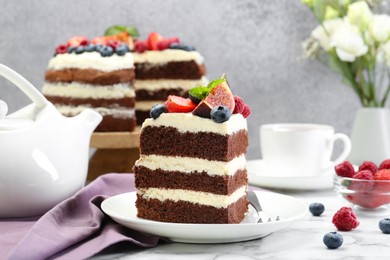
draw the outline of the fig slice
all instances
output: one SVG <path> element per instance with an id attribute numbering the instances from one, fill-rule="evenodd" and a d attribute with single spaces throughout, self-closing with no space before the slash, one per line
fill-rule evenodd
<path id="1" fill-rule="evenodd" d="M 217 106 L 225 106 L 233 113 L 235 105 L 234 97 L 226 81 L 218 85 L 210 91 L 206 98 L 202 100 L 194 110 L 192 114 L 205 118 L 210 118 L 210 113 L 213 108 Z"/>

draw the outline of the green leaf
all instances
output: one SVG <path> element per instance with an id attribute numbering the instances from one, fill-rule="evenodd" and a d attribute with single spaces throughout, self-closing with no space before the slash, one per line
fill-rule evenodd
<path id="1" fill-rule="evenodd" d="M 139 35 L 139 33 L 136 27 L 132 26 L 115 25 L 106 29 L 105 33 L 104 31 L 104 36 L 116 35 L 117 34 L 124 32 L 126 32 L 133 37 L 138 37 Z"/>
<path id="2" fill-rule="evenodd" d="M 313 11 L 316 18 L 322 23 L 325 19 L 325 17 L 327 6 L 331 7 L 333 9 L 339 13 L 342 13 L 342 10 L 340 10 L 339 0 L 313 0 Z"/>
<path id="3" fill-rule="evenodd" d="M 211 91 L 213 89 L 220 84 L 226 81 L 226 78 L 224 74 L 220 79 L 217 79 L 212 81 L 206 86 L 198 86 L 189 90 L 189 94 L 194 97 L 195 97 L 200 100 L 203 100 Z"/>

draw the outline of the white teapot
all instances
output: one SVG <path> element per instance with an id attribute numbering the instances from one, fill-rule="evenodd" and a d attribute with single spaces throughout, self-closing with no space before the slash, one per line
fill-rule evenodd
<path id="1" fill-rule="evenodd" d="M 80 114 L 74 117 L 63 117 L 49 101 L 25 79 L 17 73 L 4 65 L 0 64 L 0 75 L 12 82 L 31 99 L 33 103 L 7 116 L 7 107 L 5 102 L 0 102 L 0 218 L 9 217 L 23 217 L 43 214 L 57 204 L 72 195 L 84 186 L 87 174 L 89 153 L 89 145 L 91 134 L 103 118 L 100 114 L 90 109 L 86 109 Z"/>

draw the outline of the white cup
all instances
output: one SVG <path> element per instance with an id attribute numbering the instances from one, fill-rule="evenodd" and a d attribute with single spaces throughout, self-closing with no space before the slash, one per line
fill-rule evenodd
<path id="1" fill-rule="evenodd" d="M 328 172 L 330 167 L 340 163 L 347 158 L 351 150 L 351 141 L 347 135 L 339 133 L 334 134 L 334 128 L 328 125 L 308 124 L 269 124 L 260 126 L 261 152 L 266 169 L 269 174 L 283 176 L 316 176 Z M 335 140 L 341 140 L 344 144 L 344 148 L 342 152 L 335 161 L 331 162 L 331 158 L 333 151 Z"/>

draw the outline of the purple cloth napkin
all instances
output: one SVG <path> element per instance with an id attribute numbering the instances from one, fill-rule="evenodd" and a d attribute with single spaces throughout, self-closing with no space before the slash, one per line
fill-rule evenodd
<path id="1" fill-rule="evenodd" d="M 114 244 L 125 241 L 143 247 L 151 247 L 156 246 L 160 238 L 155 236 L 148 236 L 126 228 L 116 223 L 103 213 L 100 208 L 100 204 L 105 198 L 126 192 L 135 191 L 134 180 L 134 174 L 105 174 L 92 182 L 72 197 L 62 202 L 41 217 L 22 219 L 0 219 L 0 260 L 4 257 L 7 259 L 45 259 L 49 258 L 64 259 L 83 259 L 91 256 Z"/>

